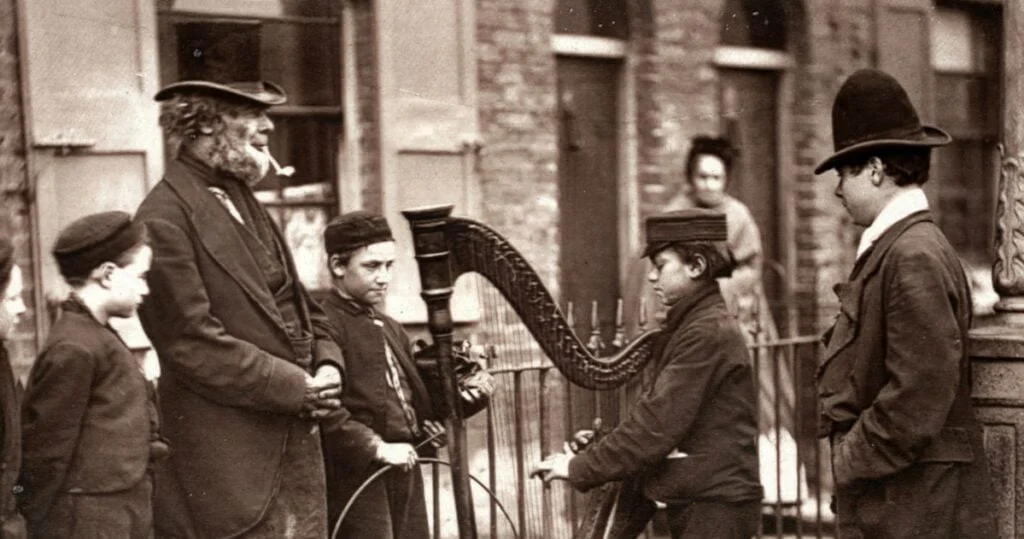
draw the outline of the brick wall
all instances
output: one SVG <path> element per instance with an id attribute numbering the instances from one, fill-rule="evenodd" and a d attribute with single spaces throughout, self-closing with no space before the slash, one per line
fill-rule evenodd
<path id="1" fill-rule="evenodd" d="M 23 317 L 11 340 L 7 343 L 17 375 L 25 377 L 35 355 L 35 311 L 32 299 L 34 291 L 30 228 L 30 216 L 27 195 L 24 188 L 27 184 L 27 176 L 25 156 L 26 149 L 21 104 L 18 48 L 17 19 L 14 0 L 0 0 L 0 233 L 10 235 L 16 247 L 17 264 L 21 267 L 25 280 L 24 297 L 29 310 Z"/>
<path id="2" fill-rule="evenodd" d="M 503 233 L 532 260 L 547 283 L 557 284 L 557 137 L 554 59 L 550 47 L 554 0 L 478 0 L 477 23 L 481 128 L 484 144 L 479 163 L 484 205 L 483 219 Z M 789 156 L 782 191 L 793 214 L 793 291 L 802 333 L 820 331 L 836 312 L 831 286 L 844 279 L 852 261 L 855 232 L 833 195 L 834 177 L 813 175 L 813 166 L 831 151 L 830 111 L 832 98 L 847 74 L 873 63 L 872 8 L 868 0 L 809 0 L 788 8 L 790 51 L 798 63 L 787 78 L 786 131 L 782 156 Z M 694 134 L 719 132 L 717 104 L 718 76 L 712 58 L 719 39 L 720 18 L 725 0 L 629 0 L 630 54 L 632 60 L 637 114 L 637 176 L 641 218 L 657 211 L 682 185 L 685 153 Z"/>
<path id="3" fill-rule="evenodd" d="M 479 82 L 479 113 L 482 142 L 478 165 L 482 190 L 483 210 L 482 220 L 495 228 L 524 253 L 549 287 L 557 288 L 558 228 L 556 88 L 555 59 L 550 48 L 553 25 L 553 2 L 549 0 L 479 0 L 477 7 L 478 70 Z"/>

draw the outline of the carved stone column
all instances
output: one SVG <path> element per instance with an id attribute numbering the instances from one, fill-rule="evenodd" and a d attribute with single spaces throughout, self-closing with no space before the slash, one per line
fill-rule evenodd
<path id="1" fill-rule="evenodd" d="M 1024 8 L 1015 2 L 1009 2 L 1003 12 L 1004 24 L 1004 57 L 1003 80 L 1004 103 L 1003 107 L 1004 141 L 1000 148 L 1001 160 L 997 209 L 996 246 L 996 258 L 993 268 L 993 280 L 995 288 L 1001 298 L 995 307 L 1006 324 L 1024 326 L 1024 165 L 1024 85 L 1024 76 L 1020 68 L 1024 55 L 1021 51 L 1024 44 Z"/>

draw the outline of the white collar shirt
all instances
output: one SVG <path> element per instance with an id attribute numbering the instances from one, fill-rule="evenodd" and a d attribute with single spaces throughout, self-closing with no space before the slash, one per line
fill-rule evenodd
<path id="1" fill-rule="evenodd" d="M 890 200 L 871 224 L 862 234 L 857 251 L 858 259 L 890 228 L 899 221 L 915 213 L 929 209 L 928 201 L 923 189 L 917 186 L 913 186 L 902 191 Z"/>

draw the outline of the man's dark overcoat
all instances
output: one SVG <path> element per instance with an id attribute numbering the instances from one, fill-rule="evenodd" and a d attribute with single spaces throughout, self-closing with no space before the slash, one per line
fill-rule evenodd
<path id="1" fill-rule="evenodd" d="M 733 316 L 729 313 L 717 284 L 712 281 L 670 307 L 661 343 L 656 348 L 656 377 L 651 388 L 635 403 L 628 417 L 601 439 L 570 461 L 569 480 L 578 489 L 587 490 L 610 481 L 639 476 L 644 494 L 650 499 L 674 505 L 703 500 L 737 503 L 761 500 L 763 492 L 759 479 L 756 439 L 758 433 L 752 368 L 744 340 Z M 689 456 L 665 459 L 675 449 Z"/>
<path id="2" fill-rule="evenodd" d="M 969 360 L 966 346 L 972 311 L 969 288 L 959 259 L 926 210 L 904 218 L 884 233 L 859 259 L 848 282 L 835 287 L 842 308 L 834 327 L 826 334 L 827 348 L 817 376 L 822 410 L 819 434 L 833 439 L 833 468 L 837 486 L 838 516 L 844 537 L 930 537 L 985 538 L 994 536 L 988 468 L 980 428 L 971 406 Z"/>
<path id="3" fill-rule="evenodd" d="M 404 330 L 397 321 L 381 313 L 335 294 L 330 295 L 323 305 L 346 359 L 347 384 L 343 396 L 343 412 L 324 422 L 325 457 L 328 462 L 328 503 L 332 526 L 347 502 L 363 482 L 381 466 L 374 461 L 377 438 L 390 443 L 406 442 L 416 444 L 418 439 L 400 439 L 401 434 L 389 432 L 385 403 L 396 396 L 387 382 L 387 360 L 385 354 L 385 342 L 390 346 L 407 379 L 412 397 L 410 401 L 419 421 L 437 418 L 431 407 L 430 397 L 413 358 L 411 344 Z M 346 517 L 340 537 L 429 537 L 421 481 L 416 481 L 406 499 L 400 501 L 382 479 L 364 491 Z M 433 456 L 432 446 L 426 445 L 418 451 L 424 456 Z M 418 475 L 421 471 L 415 467 L 410 473 Z M 401 473 L 394 469 L 387 474 Z M 390 511 L 390 515 L 378 514 Z"/>
<path id="4" fill-rule="evenodd" d="M 296 349 L 262 270 L 241 234 L 246 233 L 207 188 L 216 173 L 198 163 L 179 159 L 169 163 L 164 179 L 147 195 L 136 215 L 146 225 L 155 257 L 148 276 L 151 292 L 139 314 L 163 368 L 159 385 L 165 433 L 173 448 L 165 480 L 157 476 L 156 519 L 184 523 L 188 513 L 200 537 L 228 537 L 250 529 L 263 518 L 285 467 L 303 470 L 303 475 L 323 479 L 323 462 L 317 442 L 316 458 L 293 462 L 283 462 L 290 435 L 317 436 L 317 423 L 300 418 L 307 376 L 322 359 L 341 361 L 341 354 L 326 328 L 323 313 L 297 282 L 297 303 L 311 322 L 314 339 L 311 356 Z M 323 485 L 311 486 L 308 500 L 288 500 L 310 508 L 323 507 Z M 290 252 L 284 247 L 284 262 L 292 276 L 297 275 Z M 272 230 L 280 245 L 286 244 L 275 226 Z M 181 496 L 174 496 L 174 481 L 179 482 Z"/>
<path id="5" fill-rule="evenodd" d="M 31 371 L 23 403 L 23 457 L 20 484 L 23 490 L 20 504 L 32 537 L 63 537 L 131 533 L 138 527 L 152 529 L 152 497 L 148 488 L 132 489 L 147 480 L 151 455 L 151 441 L 158 438 L 155 421 L 156 405 L 137 358 L 112 328 L 97 321 L 84 305 L 72 299 L 63 303 L 61 316 L 53 326 Z M 140 515 L 136 527 L 124 522 L 126 529 L 91 529 L 89 525 L 55 516 L 89 495 L 101 500 L 89 505 L 95 515 L 107 511 L 102 500 L 113 493 L 134 491 L 134 495 L 119 499 L 115 512 L 128 512 Z M 92 515 L 79 514 L 93 523 Z"/>

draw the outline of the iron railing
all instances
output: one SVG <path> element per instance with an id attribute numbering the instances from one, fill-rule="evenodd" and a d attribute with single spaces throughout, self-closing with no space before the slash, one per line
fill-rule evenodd
<path id="1" fill-rule="evenodd" d="M 478 530 L 480 537 L 569 538 L 578 521 L 587 495 L 576 493 L 563 481 L 546 485 L 528 477 L 532 467 L 546 455 L 560 449 L 573 432 L 590 425 L 576 423 L 574 407 L 607 411 L 609 401 L 617 404 L 624 414 L 643 382 L 614 391 L 594 392 L 571 387 L 550 363 L 533 362 L 527 365 L 492 368 L 499 389 L 486 413 L 469 420 L 469 472 L 489 488 L 493 498 L 482 488 L 473 488 Z M 816 407 L 813 377 L 821 351 L 818 337 L 798 337 L 751 344 L 750 348 L 762 398 L 758 399 L 761 425 L 758 445 L 765 496 L 760 537 L 835 537 L 834 516 L 829 507 L 831 480 L 828 470 L 828 447 L 815 438 Z M 428 495 L 435 537 L 456 537 L 454 510 L 450 498 L 448 471 L 434 464 L 427 469 Z M 646 531 L 648 538 L 669 537 L 659 515 Z"/>

